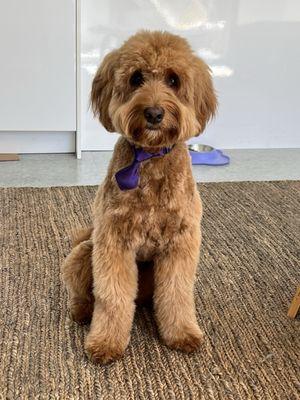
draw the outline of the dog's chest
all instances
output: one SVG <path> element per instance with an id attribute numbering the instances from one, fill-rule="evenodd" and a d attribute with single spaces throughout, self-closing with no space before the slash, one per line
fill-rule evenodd
<path id="1" fill-rule="evenodd" d="M 196 191 L 190 168 L 190 159 L 184 146 L 178 146 L 169 154 L 163 157 L 147 161 L 140 166 L 139 173 L 139 185 L 136 189 L 122 191 L 118 186 L 114 177 L 114 173 L 124 166 L 124 162 L 111 171 L 100 191 L 94 207 L 95 215 L 101 222 L 103 226 L 109 227 L 111 235 L 115 236 L 116 241 L 122 242 L 125 247 L 133 249 L 137 254 L 137 258 L 147 260 L 157 253 L 165 250 L 167 246 L 188 228 L 191 213 L 197 218 L 198 212 Z"/>
<path id="2" fill-rule="evenodd" d="M 137 253 L 140 260 L 146 260 L 152 258 L 155 253 L 162 251 L 177 234 L 181 229 L 183 218 L 181 211 L 161 210 L 150 207 L 149 209 L 145 208 L 144 212 L 140 215 L 141 219 L 133 228 L 133 236 Z"/>
<path id="3" fill-rule="evenodd" d="M 130 206 L 125 218 L 126 222 L 126 236 L 131 243 L 136 249 L 139 259 L 144 260 L 152 258 L 155 253 L 163 250 L 174 237 L 180 233 L 185 227 L 185 200 L 177 189 L 169 185 L 165 178 L 160 180 L 147 181 L 142 179 L 138 188 L 128 196 L 128 203 Z"/>

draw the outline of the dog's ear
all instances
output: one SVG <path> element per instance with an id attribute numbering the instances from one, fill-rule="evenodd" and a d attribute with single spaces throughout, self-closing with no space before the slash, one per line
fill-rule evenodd
<path id="1" fill-rule="evenodd" d="M 201 127 L 200 131 L 197 136 L 204 131 L 206 125 L 210 119 L 214 117 L 217 107 L 217 100 L 213 85 L 213 84 L 209 67 L 202 60 L 195 56 L 193 65 L 194 67 L 194 100 L 196 117 Z"/>
<path id="2" fill-rule="evenodd" d="M 118 50 L 114 50 L 105 56 L 100 66 L 97 71 L 92 83 L 92 88 L 91 92 L 90 101 L 92 109 L 94 116 L 98 117 L 100 121 L 107 130 L 111 132 L 115 130 L 109 115 L 109 106 L 112 95 L 114 83 L 114 72 L 117 67 L 119 58 Z"/>

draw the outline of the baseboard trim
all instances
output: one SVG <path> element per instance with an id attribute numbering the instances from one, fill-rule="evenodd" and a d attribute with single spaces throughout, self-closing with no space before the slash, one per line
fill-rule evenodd
<path id="1" fill-rule="evenodd" d="M 1 153 L 24 153 L 22 154 L 31 153 L 71 153 L 75 152 L 75 131 L 42 131 L 38 132 L 18 131 L 12 131 L 8 132 L 0 131 L 0 149 Z"/>

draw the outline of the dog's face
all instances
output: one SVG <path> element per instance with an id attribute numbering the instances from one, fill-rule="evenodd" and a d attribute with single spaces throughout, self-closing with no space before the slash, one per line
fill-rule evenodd
<path id="1" fill-rule="evenodd" d="M 131 142 L 146 147 L 156 147 L 169 146 L 179 141 L 183 141 L 202 132 L 208 121 L 214 114 L 217 104 L 209 69 L 205 63 L 194 55 L 185 39 L 165 32 L 140 32 L 125 42 L 121 48 L 110 53 L 105 57 L 97 72 L 92 84 L 91 103 L 94 112 L 108 131 L 115 131 L 127 137 Z"/>

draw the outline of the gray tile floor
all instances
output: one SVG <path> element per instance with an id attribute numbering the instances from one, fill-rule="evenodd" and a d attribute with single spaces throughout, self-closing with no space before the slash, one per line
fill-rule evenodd
<path id="1" fill-rule="evenodd" d="M 43 154 L 21 155 L 20 161 L 12 162 L 0 162 L 0 187 L 23 187 L 27 186 L 34 187 L 57 186 L 88 185 L 98 185 L 105 176 L 111 152 L 84 152 L 81 160 L 77 160 L 73 154 Z M 193 166 L 194 176 L 197 182 L 242 181 L 281 180 L 300 180 L 300 149 L 270 149 L 268 150 L 227 150 L 223 152 L 231 157 L 231 163 L 227 166 L 212 167 L 208 166 Z"/>

